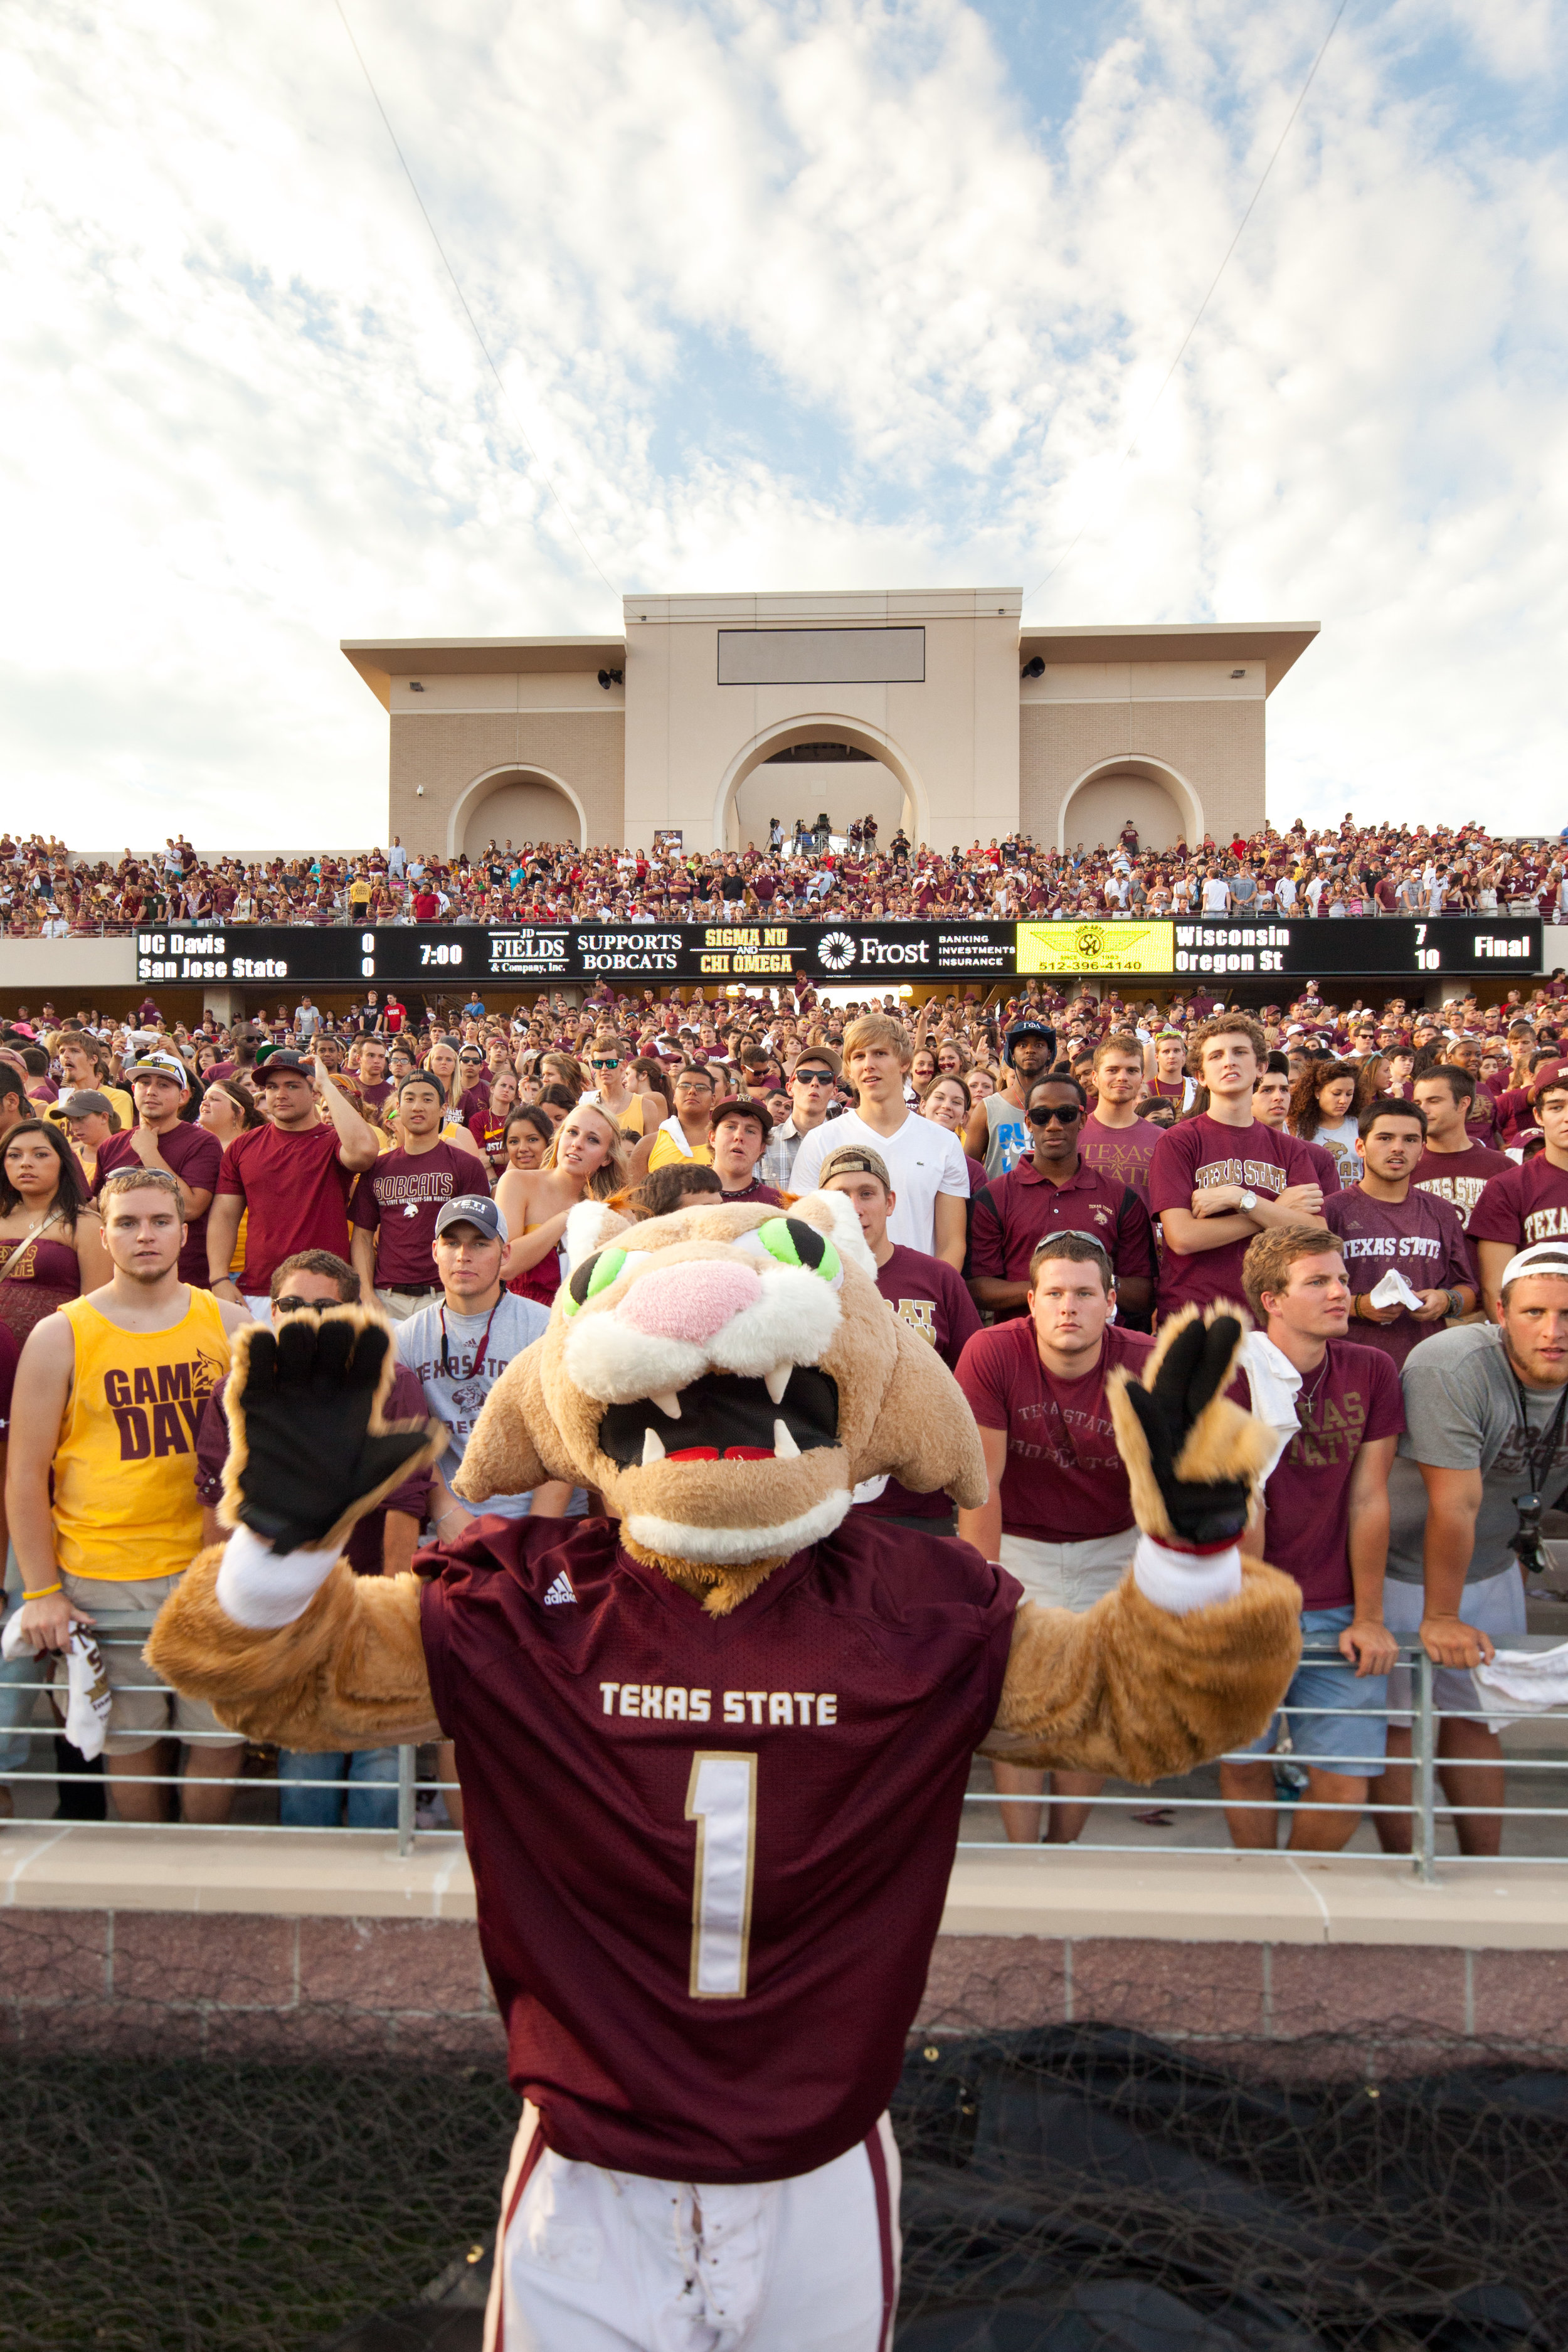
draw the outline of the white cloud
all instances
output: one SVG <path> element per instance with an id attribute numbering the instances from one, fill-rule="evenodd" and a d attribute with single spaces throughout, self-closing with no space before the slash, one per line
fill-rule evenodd
<path id="1" fill-rule="evenodd" d="M 521 443 L 527 430 L 599 564 L 617 588 L 921 584 L 980 578 L 1037 582 L 1082 534 L 1029 610 L 1051 619 L 1321 618 L 1325 634 L 1271 707 L 1273 810 L 1511 811 L 1519 824 L 1561 822 L 1564 298 L 1568 220 L 1560 148 L 1509 136 L 1510 79 L 1557 74 L 1561 36 L 1535 0 L 1351 10 L 1176 379 L 1146 414 L 1281 129 L 1331 11 L 1260 11 L 1237 0 L 1145 0 L 1090 55 L 1060 131 L 1040 132 L 990 26 L 956 0 L 873 5 L 592 0 L 546 10 L 451 0 L 438 28 L 407 0 L 347 0 L 356 34 L 509 393 L 499 401 L 331 8 L 298 14 L 132 0 L 18 15 L 4 96 L 3 206 L 7 822 L 47 809 L 75 842 L 145 841 L 185 822 L 202 841 L 363 840 L 384 821 L 384 720 L 335 648 L 340 635 L 604 627 L 616 613 Z"/>

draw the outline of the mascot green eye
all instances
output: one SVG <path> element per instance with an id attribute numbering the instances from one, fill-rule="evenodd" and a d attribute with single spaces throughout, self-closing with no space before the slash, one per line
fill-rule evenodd
<path id="1" fill-rule="evenodd" d="M 616 1280 L 626 1261 L 626 1251 L 618 1247 L 608 1247 L 596 1252 L 574 1270 L 566 1286 L 566 1315 L 573 1316 L 590 1299 L 607 1288 Z"/>
<path id="2" fill-rule="evenodd" d="M 773 1218 L 744 1239 L 780 1264 L 813 1273 L 831 1285 L 837 1285 L 842 1279 L 842 1263 L 834 1243 L 816 1227 L 799 1218 Z"/>

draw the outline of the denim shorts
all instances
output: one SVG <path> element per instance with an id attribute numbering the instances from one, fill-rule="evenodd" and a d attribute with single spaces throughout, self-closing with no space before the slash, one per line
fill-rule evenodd
<path id="1" fill-rule="evenodd" d="M 1377 1777 L 1385 1760 L 1387 1676 L 1357 1676 L 1352 1664 L 1338 1656 L 1303 1659 L 1291 1679 L 1280 1713 L 1289 1722 L 1293 1754 L 1348 1777 Z M 1300 1625 L 1304 1648 L 1321 1650 L 1332 1645 L 1353 1621 L 1353 1608 L 1346 1606 L 1301 1612 Z M 1240 1754 L 1267 1755 L 1277 1747 L 1279 1715 L 1264 1733 Z M 1333 1708 L 1335 1713 L 1304 1713 L 1300 1710 Z"/>

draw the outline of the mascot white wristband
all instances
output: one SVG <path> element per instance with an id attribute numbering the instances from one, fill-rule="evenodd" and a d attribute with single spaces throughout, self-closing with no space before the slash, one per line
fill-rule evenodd
<path id="1" fill-rule="evenodd" d="M 1134 1580 L 1147 1601 L 1169 1613 L 1183 1615 L 1236 1598 L 1242 1587 L 1241 1555 L 1236 1545 L 1216 1552 L 1200 1553 L 1173 1549 L 1142 1532 L 1136 1548 L 1132 1563 Z"/>
<path id="2" fill-rule="evenodd" d="M 280 1554 L 248 1529 L 240 1526 L 228 1538 L 215 1585 L 218 1604 L 232 1620 L 252 1630 L 277 1630 L 295 1621 L 305 1611 L 343 1551 L 341 1543 Z"/>

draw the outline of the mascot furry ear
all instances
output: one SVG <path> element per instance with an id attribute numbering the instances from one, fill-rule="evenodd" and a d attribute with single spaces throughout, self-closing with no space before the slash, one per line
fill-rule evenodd
<path id="1" fill-rule="evenodd" d="M 468 1444 L 457 1491 L 476 1506 L 492 1493 L 522 1491 L 546 1477 L 597 1487 L 620 1520 L 626 1549 L 704 1592 L 713 1614 L 731 1609 L 775 1565 L 837 1528 L 860 1481 L 889 1473 L 918 1492 L 943 1488 L 963 1507 L 978 1507 L 988 1491 L 980 1439 L 957 1384 L 931 1347 L 891 1314 L 876 1287 L 875 1268 L 850 1203 L 837 1192 L 813 1192 L 787 1209 L 699 1202 L 667 1217 L 635 1223 L 599 1203 L 580 1203 L 567 1222 L 567 1273 L 545 1334 L 496 1382 Z"/>

